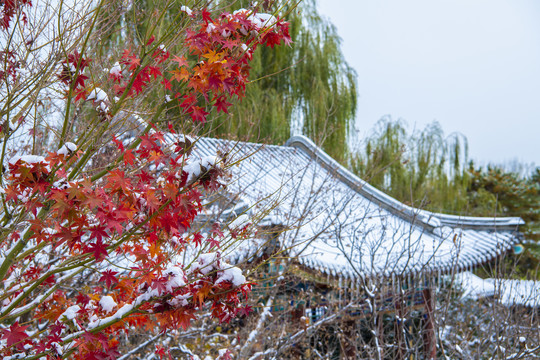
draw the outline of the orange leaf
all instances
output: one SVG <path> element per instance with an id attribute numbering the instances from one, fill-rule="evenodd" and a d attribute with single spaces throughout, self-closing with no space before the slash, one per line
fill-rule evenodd
<path id="1" fill-rule="evenodd" d="M 183 69 L 176 69 L 170 72 L 173 74 L 175 80 L 178 81 L 178 82 L 188 80 L 191 75 L 189 71 L 185 68 L 181 68 Z"/>
<path id="2" fill-rule="evenodd" d="M 160 251 L 160 248 L 159 243 L 158 245 L 156 241 L 156 243 L 152 243 L 149 248 L 151 257 L 156 257 Z"/>
<path id="3" fill-rule="evenodd" d="M 216 53 L 216 51 L 212 50 L 205 54 L 203 54 L 203 57 L 207 58 L 209 63 L 219 62 L 221 59 L 222 52 Z"/>
<path id="4" fill-rule="evenodd" d="M 188 65 L 186 58 L 183 56 L 179 57 L 177 56 L 173 56 L 175 57 L 171 60 L 177 63 L 179 67 L 185 66 L 189 66 Z"/>

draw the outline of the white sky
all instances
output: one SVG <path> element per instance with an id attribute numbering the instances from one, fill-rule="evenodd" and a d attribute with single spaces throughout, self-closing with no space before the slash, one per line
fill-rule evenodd
<path id="1" fill-rule="evenodd" d="M 469 157 L 480 163 L 499 163 L 516 159 L 523 162 L 540 164 L 540 1 L 536 0 L 319 0 L 319 12 L 328 17 L 336 26 L 343 40 L 342 49 L 348 63 L 357 71 L 359 100 L 356 124 L 361 137 L 370 132 L 376 122 L 384 115 L 405 119 L 410 127 L 422 128 L 433 120 L 439 121 L 447 135 L 455 131 L 463 133 L 469 140 Z"/>

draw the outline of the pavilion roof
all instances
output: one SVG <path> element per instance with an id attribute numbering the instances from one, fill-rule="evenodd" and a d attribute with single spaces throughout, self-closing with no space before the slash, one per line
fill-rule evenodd
<path id="1" fill-rule="evenodd" d="M 235 208 L 259 217 L 261 225 L 278 225 L 285 230 L 280 235 L 281 247 L 288 249 L 288 255 L 296 257 L 301 264 L 328 274 L 351 279 L 368 276 L 390 276 L 469 269 L 506 252 L 517 242 L 518 226 L 524 223 L 520 218 L 512 217 L 487 218 L 451 215 L 430 212 L 405 205 L 370 185 L 339 164 L 306 137 L 295 136 L 282 146 L 224 140 L 204 137 L 197 139 L 193 151 L 195 158 L 213 155 L 219 151 L 227 154 L 231 175 L 227 188 L 228 194 L 234 194 Z"/>

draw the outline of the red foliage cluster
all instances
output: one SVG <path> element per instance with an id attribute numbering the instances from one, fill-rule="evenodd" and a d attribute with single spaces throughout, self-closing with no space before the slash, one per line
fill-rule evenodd
<path id="1" fill-rule="evenodd" d="M 202 10 L 203 21 L 198 30 L 188 30 L 186 36 L 186 44 L 195 59 L 195 65 L 190 67 L 185 58 L 176 58 L 178 67 L 171 72 L 175 81 L 187 83 L 187 91 L 183 94 L 175 94 L 180 101 L 180 106 L 196 121 L 205 122 L 209 110 L 198 105 L 201 94 L 206 104 L 211 103 L 217 110 L 227 113 L 231 103 L 227 101 L 234 95 L 240 98 L 244 96 L 245 88 L 249 74 L 249 61 L 257 46 L 261 44 L 272 47 L 283 40 L 286 44 L 291 43 L 287 24 L 277 18 L 275 24 L 266 24 L 262 25 L 254 20 L 254 13 L 250 11 L 241 11 L 234 14 L 222 14 L 218 19 L 213 19 L 208 11 Z"/>
<path id="2" fill-rule="evenodd" d="M 98 273 L 93 287 L 75 297 L 58 288 L 39 307 L 35 316 L 40 322 L 56 324 L 39 337 L 31 340 L 17 324 L 2 333 L 9 343 L 6 354 L 19 350 L 26 344 L 45 352 L 52 352 L 75 333 L 85 335 L 76 342 L 80 358 L 86 358 L 91 352 L 107 353 L 114 350 L 115 344 L 102 340 L 105 335 L 129 332 L 129 327 L 150 324 L 157 319 L 163 329 L 181 327 L 185 329 L 195 317 L 195 311 L 210 302 L 213 315 L 221 321 L 229 321 L 240 311 L 245 311 L 240 304 L 239 291 L 245 295 L 250 291 L 250 284 L 235 286 L 229 281 L 217 281 L 223 270 L 219 259 L 205 266 L 213 267 L 211 271 L 199 265 L 195 271 L 184 273 L 183 264 L 171 262 L 171 254 L 184 252 L 186 246 L 199 247 L 201 234 L 186 235 L 195 217 L 201 209 L 201 195 L 196 182 L 187 183 L 188 175 L 184 170 L 187 159 L 183 154 L 169 153 L 162 146 L 163 133 L 157 131 L 141 137 L 141 143 L 133 150 L 136 166 L 145 168 L 127 174 L 131 165 L 127 161 L 110 172 L 97 184 L 86 178 L 72 182 L 64 169 L 77 160 L 77 154 L 70 156 L 51 152 L 47 158 L 20 159 L 10 164 L 6 200 L 14 206 L 24 206 L 32 215 L 24 234 L 13 233 L 11 239 L 12 245 L 26 235 L 26 242 L 50 246 L 49 254 L 56 260 L 23 270 L 12 267 L 10 274 L 20 270 L 19 275 L 6 290 L 10 304 L 2 310 L 4 315 L 32 303 L 33 299 L 27 297 L 32 290 L 46 290 L 57 283 L 59 269 L 68 269 L 75 259 L 80 263 L 96 263 L 102 270 Z M 201 184 L 207 189 L 220 187 L 218 179 L 222 171 L 217 164 L 202 171 L 198 178 L 206 178 Z M 107 313 L 96 304 L 105 295 L 112 296 L 119 309 L 129 309 L 116 318 L 107 318 Z M 65 327 L 62 316 L 67 307 L 77 305 L 75 323 L 77 331 L 59 331 Z M 112 271 L 106 264 L 123 262 L 127 264 L 124 272 Z M 209 241 L 219 246 L 216 236 L 224 235 L 215 228 Z M 104 328 L 98 336 L 86 332 L 96 328 Z M 37 254 L 30 251 L 23 260 L 32 260 Z M 123 144 L 116 139 L 120 151 L 127 152 Z M 122 325 L 112 325 L 122 319 Z M 48 211 L 47 216 L 42 216 L 44 209 Z M 160 171 L 154 170 L 163 165 Z"/>
<path id="3" fill-rule="evenodd" d="M 132 85 L 127 92 L 127 96 L 139 95 L 143 90 L 151 81 L 163 76 L 159 66 L 169 58 L 170 54 L 161 48 L 157 48 L 152 54 L 154 65 L 141 66 L 140 60 L 136 55 L 131 53 L 130 50 L 125 50 L 122 56 L 120 63 L 124 65 L 130 73 L 126 80 L 122 73 L 112 73 L 110 77 L 122 84 L 115 87 L 118 95 L 122 95 L 126 90 L 130 84 Z M 130 79 L 133 78 L 131 83 Z"/>
<path id="4" fill-rule="evenodd" d="M 151 55 L 152 64 L 142 65 L 141 60 L 131 50 L 125 50 L 120 61 L 124 70 L 111 72 L 110 77 L 119 84 L 115 87 L 117 95 L 136 96 L 143 92 L 151 81 L 160 78 L 160 82 L 178 101 L 180 108 L 195 121 L 205 122 L 212 106 L 219 111 L 228 112 L 228 108 L 232 105 L 229 101 L 233 96 L 243 98 L 249 73 L 249 61 L 254 50 L 261 44 L 272 47 L 282 42 L 289 43 L 288 24 L 278 19 L 270 26 L 264 26 L 253 20 L 253 12 L 244 11 L 233 14 L 224 13 L 214 20 L 207 10 L 201 12 L 202 20 L 186 31 L 185 44 L 189 51 L 189 57 L 175 56 L 171 59 L 168 51 L 159 46 L 151 46 L 155 40 L 152 36 L 142 51 L 138 49 L 139 53 Z M 173 88 L 174 81 L 180 84 L 181 90 L 176 92 Z M 167 65 L 173 65 L 174 69 L 167 71 L 163 68 Z"/>
<path id="5" fill-rule="evenodd" d="M 21 8 L 26 5 L 31 6 L 32 5 L 31 0 L 3 0 L 2 4 L 0 16 L 1 16 L 0 21 L 0 30 L 4 29 L 5 30 L 9 28 L 12 19 Z M 27 22 L 25 12 L 21 12 L 21 15 L 23 22 Z"/>
<path id="6" fill-rule="evenodd" d="M 11 51 L 0 51 L 0 63 L 4 64 L 4 69 L 0 69 L 0 81 L 4 81 L 5 78 L 11 77 L 14 82 L 16 78 L 17 71 L 20 67 L 20 63 L 15 56 L 15 52 Z"/>
<path id="7" fill-rule="evenodd" d="M 75 143 L 45 156 L 23 156 L 9 161 L 9 172 L 4 174 L 3 205 L 10 218 L 9 231 L 0 244 L 4 257 L 0 263 L 0 276 L 3 281 L 2 306 L 0 310 L 1 335 L 6 345 L 0 348 L 0 355 L 7 356 L 55 359 L 61 356 L 79 359 L 113 359 L 119 355 L 117 337 L 143 327 L 150 329 L 188 328 L 197 311 L 206 308 L 220 322 L 227 322 L 239 315 L 247 315 L 251 309 L 241 304 L 252 288 L 238 270 L 221 259 L 219 252 L 200 255 L 204 248 L 218 252 L 224 233 L 216 223 L 206 236 L 190 228 L 201 209 L 201 189 L 210 192 L 221 188 L 222 164 L 213 159 L 193 163 L 190 157 L 191 140 L 180 135 L 173 152 L 164 141 L 165 134 L 155 129 L 125 143 L 113 136 L 118 157 L 107 170 L 93 177 L 76 175 L 96 149 L 75 149 Z M 277 19 L 270 26 L 262 25 L 247 11 L 222 15 L 215 20 L 203 9 L 200 20 L 186 34 L 185 43 L 189 50 L 188 58 L 170 55 L 153 37 L 136 53 L 127 48 L 110 75 L 116 94 L 124 98 L 140 96 L 152 81 L 159 81 L 167 91 L 172 91 L 172 84 L 164 74 L 170 73 L 182 89 L 174 95 L 181 109 L 195 121 L 204 122 L 211 106 L 227 113 L 231 96 L 244 97 L 252 51 L 260 44 L 270 46 L 289 41 L 287 24 Z M 91 60 L 76 51 L 67 56 L 57 80 L 69 86 L 78 99 L 85 99 L 91 85 L 84 72 Z M 11 1 L 8 6 L 15 7 L 27 2 Z M 243 236 L 237 232 L 232 237 Z"/>
<path id="8" fill-rule="evenodd" d="M 86 59 L 76 51 L 73 53 L 68 55 L 67 59 L 62 64 L 62 70 L 58 77 L 63 84 L 67 85 L 72 86 L 74 91 L 76 95 L 76 100 L 83 99 L 86 97 L 85 82 L 88 78 L 87 76 L 83 74 L 84 70 L 89 64 L 91 60 Z"/>

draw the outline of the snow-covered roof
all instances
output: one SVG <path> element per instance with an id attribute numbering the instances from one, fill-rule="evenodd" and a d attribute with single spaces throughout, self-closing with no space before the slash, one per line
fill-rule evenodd
<path id="1" fill-rule="evenodd" d="M 493 279 L 486 279 L 494 285 L 500 302 L 504 305 L 508 306 L 519 305 L 529 307 L 540 307 L 540 281 L 526 280 Z"/>
<path id="2" fill-rule="evenodd" d="M 463 298 L 477 299 L 494 296 L 502 304 L 506 306 L 512 306 L 517 305 L 531 307 L 540 307 L 540 281 L 508 279 L 497 279 L 495 278 L 483 279 L 469 272 L 463 272 L 455 275 L 454 283 L 458 285 L 463 292 Z"/>
<path id="3" fill-rule="evenodd" d="M 342 276 L 349 279 L 370 276 L 386 276 L 428 272 L 446 272 L 453 268 L 468 269 L 505 252 L 517 241 L 516 236 L 517 227 L 524 222 L 519 218 L 488 218 L 466 217 L 434 213 L 410 207 L 376 189 L 337 163 L 306 137 L 298 136 L 292 138 L 283 146 L 267 145 L 200 137 L 195 143 L 193 153 L 197 158 L 212 155 L 219 151 L 227 154 L 229 164 L 238 162 L 230 168 L 231 176 L 227 189 L 228 193 L 236 194 L 237 198 L 253 214 L 261 214 L 262 223 L 282 225 L 286 230 L 280 236 L 281 248 L 290 248 L 289 255 L 296 256 L 301 264 L 334 276 Z"/>
<path id="4" fill-rule="evenodd" d="M 490 281 L 485 280 L 479 277 L 468 271 L 464 271 L 455 275 L 454 284 L 457 285 L 462 292 L 462 299 L 469 299 L 476 300 L 481 298 L 494 296 L 496 293 L 496 289 L 494 284 Z"/>

